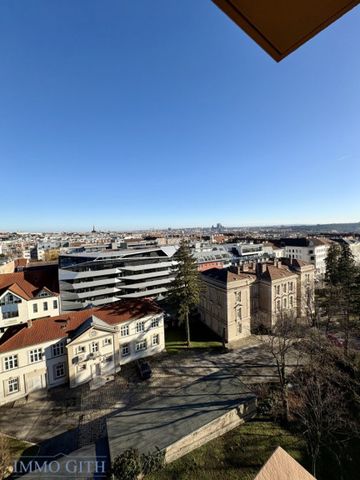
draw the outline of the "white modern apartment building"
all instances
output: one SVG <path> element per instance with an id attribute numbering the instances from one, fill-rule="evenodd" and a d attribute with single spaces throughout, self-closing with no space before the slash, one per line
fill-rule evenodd
<path id="1" fill-rule="evenodd" d="M 43 317 L 50 317 L 59 315 L 60 310 L 59 299 L 59 295 L 51 291 L 45 287 L 39 288 L 26 280 L 23 271 L 10 274 L 0 274 L 0 338 L 10 327 L 26 323 L 30 320 L 34 320 Z"/>
<path id="2" fill-rule="evenodd" d="M 284 255 L 286 258 L 300 260 L 315 265 L 315 272 L 317 277 L 321 277 L 325 275 L 326 269 L 326 262 L 325 262 L 329 248 L 332 242 L 324 238 L 290 238 L 286 239 L 281 239 L 281 245 L 284 251 Z"/>
<path id="3" fill-rule="evenodd" d="M 60 316 L 32 321 L 13 332 L 9 331 L 0 339 L 0 404 L 4 404 L 24 397 L 37 390 L 46 389 L 67 383 L 71 388 L 90 381 L 98 382 L 118 372 L 123 364 L 159 353 L 165 348 L 163 312 L 150 300 L 130 300 L 114 303 L 107 306 L 66 313 Z"/>
<path id="4" fill-rule="evenodd" d="M 172 246 L 148 248 L 94 251 L 85 250 L 81 252 L 62 254 L 59 258 L 59 283 L 62 307 L 63 311 L 82 309 L 90 305 L 98 306 L 124 299 L 149 297 L 160 298 L 167 292 L 169 285 L 174 277 L 173 267 L 177 264 L 174 257 L 178 247 Z"/>

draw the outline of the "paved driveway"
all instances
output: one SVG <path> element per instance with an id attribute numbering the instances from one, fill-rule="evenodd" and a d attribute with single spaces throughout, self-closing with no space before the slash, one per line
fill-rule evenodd
<path id="1" fill-rule="evenodd" d="M 41 454 L 46 454 L 78 448 L 100 439 L 106 435 L 106 418 L 123 410 L 156 396 L 168 395 L 176 388 L 187 385 L 204 376 L 224 369 L 239 377 L 242 382 L 248 385 L 276 380 L 276 370 L 273 360 L 258 339 L 250 338 L 241 348 L 224 354 L 213 351 L 192 350 L 170 355 L 165 353 L 149 360 L 153 370 L 153 377 L 147 381 L 140 381 L 134 365 L 126 365 L 114 381 L 97 390 L 90 391 L 88 385 L 72 389 L 63 387 L 50 390 L 43 398 L 32 397 L 29 401 L 18 401 L 12 407 L 6 406 L 0 407 L 0 431 L 18 438 L 41 444 Z"/>

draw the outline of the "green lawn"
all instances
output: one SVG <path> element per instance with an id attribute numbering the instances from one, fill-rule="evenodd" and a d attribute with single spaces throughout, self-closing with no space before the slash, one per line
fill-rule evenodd
<path id="1" fill-rule="evenodd" d="M 283 429 L 274 422 L 254 420 L 238 427 L 224 435 L 212 441 L 200 448 L 186 455 L 180 459 L 170 464 L 163 470 L 146 478 L 146 480 L 237 480 L 253 480 L 261 467 L 280 444 L 286 451 L 307 468 L 308 466 L 304 443 L 300 438 Z"/>
<path id="2" fill-rule="evenodd" d="M 206 348 L 222 348 L 222 344 L 221 339 L 206 326 L 199 321 L 195 321 L 190 324 L 191 342 L 191 348 L 197 349 Z M 188 348 L 186 344 L 186 336 L 185 329 L 181 327 L 168 327 L 165 331 L 165 337 L 166 349 L 168 353 L 177 353 Z"/>

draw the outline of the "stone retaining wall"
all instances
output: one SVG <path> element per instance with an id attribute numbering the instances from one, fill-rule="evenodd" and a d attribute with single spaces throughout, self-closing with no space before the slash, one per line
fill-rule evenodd
<path id="1" fill-rule="evenodd" d="M 256 400 L 253 405 L 246 405 L 242 404 L 197 430 L 179 440 L 166 448 L 165 453 L 165 463 L 169 463 L 181 457 L 231 430 L 246 421 L 244 420 L 252 416 L 251 412 L 256 409 Z"/>

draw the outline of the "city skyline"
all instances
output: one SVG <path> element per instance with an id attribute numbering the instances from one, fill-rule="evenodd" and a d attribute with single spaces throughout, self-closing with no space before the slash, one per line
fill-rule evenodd
<path id="1" fill-rule="evenodd" d="M 5 206 L 0 221 L 0 230 L 48 231 L 85 230 L 95 223 L 100 228 L 125 230 L 210 225 L 218 221 L 225 225 L 260 225 L 347 222 L 357 221 L 360 198 L 358 180 L 360 172 L 359 103 L 360 58 L 355 54 L 343 55 L 359 42 L 360 9 L 354 9 L 278 65 L 209 1 L 158 1 L 155 8 L 147 2 L 107 2 L 105 7 L 94 1 L 60 2 L 48 8 L 45 0 L 30 3 L 0 2 L 0 51 L 2 55 L 0 141 L 2 171 L 6 169 L 8 181 L 1 184 L 0 199 Z"/>

